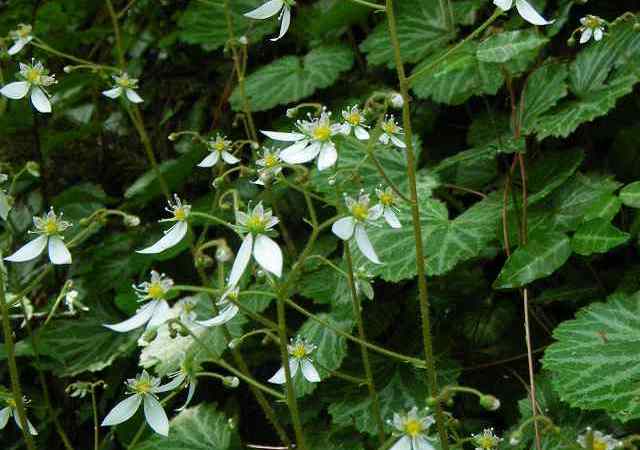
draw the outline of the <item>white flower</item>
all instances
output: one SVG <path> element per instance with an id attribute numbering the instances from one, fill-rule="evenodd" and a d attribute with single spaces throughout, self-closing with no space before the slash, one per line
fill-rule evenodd
<path id="1" fill-rule="evenodd" d="M 147 254 L 155 254 L 160 253 L 180 243 L 187 233 L 188 229 L 187 220 L 191 210 L 191 206 L 185 203 L 183 204 L 180 198 L 174 193 L 174 201 L 168 200 L 168 206 L 164 209 L 172 215 L 172 217 L 159 220 L 159 222 L 175 222 L 168 230 L 164 231 L 164 236 L 154 244 L 141 250 L 137 250 L 136 253 Z"/>
<path id="2" fill-rule="evenodd" d="M 20 52 L 28 43 L 32 41 L 33 37 L 31 34 L 32 30 L 32 26 L 27 24 L 18 24 L 17 29 L 10 32 L 10 38 L 15 42 L 7 51 L 9 55 L 14 55 Z"/>
<path id="3" fill-rule="evenodd" d="M 240 232 L 246 234 L 238 251 L 231 270 L 228 283 L 230 287 L 236 287 L 239 281 L 249 263 L 252 253 L 255 260 L 262 268 L 278 277 L 282 275 L 283 258 L 281 250 L 277 243 L 268 236 L 269 231 L 279 222 L 278 217 L 273 217 L 270 209 L 265 210 L 260 201 L 249 214 L 236 210 L 236 217 L 237 227 Z"/>
<path id="4" fill-rule="evenodd" d="M 275 38 L 271 38 L 271 41 L 277 41 L 285 35 L 289 27 L 291 19 L 291 7 L 296 4 L 294 0 L 269 0 L 259 7 L 243 15 L 246 17 L 261 20 L 269 18 L 279 14 L 279 19 L 281 23 L 279 35 Z"/>
<path id="5" fill-rule="evenodd" d="M 101 426 L 114 426 L 123 423 L 132 417 L 137 411 L 142 403 L 146 420 L 150 427 L 157 433 L 164 436 L 168 436 L 169 430 L 169 422 L 166 414 L 161 404 L 158 400 L 156 394 L 168 391 L 175 388 L 171 382 L 164 385 L 160 385 L 160 379 L 152 376 L 145 370 L 134 379 L 128 379 L 125 383 L 130 394 L 127 398 L 116 405 L 108 414 L 104 419 Z"/>
<path id="6" fill-rule="evenodd" d="M 406 414 L 394 413 L 392 424 L 395 428 L 394 435 L 401 436 L 390 450 L 435 450 L 431 442 L 432 439 L 427 436 L 427 432 L 429 428 L 435 421 L 433 416 L 418 412 L 418 408 L 414 407 Z"/>
<path id="7" fill-rule="evenodd" d="M 177 411 L 181 411 L 187 408 L 187 407 L 191 401 L 197 386 L 197 379 L 195 375 L 198 370 L 193 364 L 192 360 L 185 355 L 182 360 L 179 369 L 167 375 L 173 379 L 164 386 L 168 390 L 172 390 L 182 386 L 187 387 L 188 389 L 187 397 L 184 404 L 175 410 Z"/>
<path id="8" fill-rule="evenodd" d="M 17 406 L 15 399 L 10 397 L 5 399 L 6 406 L 0 410 L 0 429 L 5 428 L 10 418 L 13 417 L 14 421 L 21 430 L 22 428 L 21 422 L 18 416 Z M 35 428 L 29 420 L 25 416 L 25 421 L 27 425 L 27 428 L 30 434 L 34 436 L 38 434 Z M 27 398 L 23 396 L 23 405 L 26 407 L 29 402 Z"/>
<path id="9" fill-rule="evenodd" d="M 366 128 L 369 128 L 365 123 L 365 118 L 356 105 L 354 105 L 347 109 L 342 111 L 342 116 L 344 121 L 341 126 L 340 132 L 348 136 L 353 128 L 355 136 L 360 140 L 365 140 L 369 139 L 369 134 Z"/>
<path id="10" fill-rule="evenodd" d="M 595 450 L 612 450 L 623 446 L 622 442 L 614 438 L 610 435 L 605 435 L 599 431 L 593 431 L 588 427 L 586 432 L 577 438 L 577 442 L 579 443 L 582 448 L 587 448 L 587 439 L 590 432 L 592 435 L 592 448 Z"/>
<path id="11" fill-rule="evenodd" d="M 226 137 L 218 134 L 215 139 L 211 139 L 206 143 L 211 153 L 197 165 L 199 167 L 206 168 L 215 166 L 221 157 L 227 164 L 236 164 L 241 161 L 230 152 L 232 142 L 226 139 Z"/>
<path id="12" fill-rule="evenodd" d="M 165 299 L 165 296 L 174 284 L 173 280 L 153 270 L 151 273 L 151 281 L 142 283 L 137 286 L 132 286 L 139 298 L 139 302 L 151 300 L 137 310 L 135 315 L 128 319 L 122 322 L 114 324 L 104 324 L 104 326 L 117 332 L 127 332 L 140 327 L 146 324 L 146 329 L 156 328 L 167 320 L 169 316 L 170 309 Z"/>
<path id="13" fill-rule="evenodd" d="M 338 133 L 343 127 L 339 124 L 331 124 L 331 113 L 323 110 L 319 116 L 314 118 L 310 116 L 308 120 L 297 120 L 296 125 L 299 131 L 290 133 L 283 132 L 265 131 L 261 130 L 262 133 L 273 140 L 287 142 L 294 142 L 293 144 L 283 149 L 280 154 L 280 158 L 286 163 L 291 164 L 301 164 L 311 161 L 317 157 L 317 164 L 318 170 L 324 170 L 334 165 L 337 160 L 337 150 L 335 145 L 332 141 L 332 137 Z"/>
<path id="14" fill-rule="evenodd" d="M 225 324 L 235 317 L 239 309 L 237 305 L 232 300 L 236 301 L 239 297 L 239 288 L 235 287 L 232 287 L 225 292 L 217 303 L 219 310 L 219 314 L 210 319 L 202 321 L 195 321 L 196 324 L 206 327 L 219 326 Z"/>
<path id="15" fill-rule="evenodd" d="M 123 72 L 119 75 L 113 75 L 112 77 L 116 86 L 111 89 L 102 91 L 102 94 L 107 97 L 113 99 L 119 98 L 124 93 L 126 98 L 133 103 L 142 103 L 143 100 L 134 89 L 138 89 L 138 79 L 130 78 L 126 72 Z"/>
<path id="16" fill-rule="evenodd" d="M 54 264 L 71 264 L 72 258 L 70 253 L 65 244 L 61 235 L 65 230 L 71 226 L 69 222 L 62 220 L 62 213 L 59 217 L 55 214 L 53 206 L 47 214 L 40 217 L 34 217 L 33 222 L 36 230 L 29 232 L 40 236 L 23 246 L 13 254 L 4 259 L 11 262 L 25 262 L 37 258 L 44 250 L 48 246 L 48 253 L 50 261 Z"/>
<path id="17" fill-rule="evenodd" d="M 580 42 L 582 44 L 586 43 L 593 37 L 595 41 L 601 41 L 604 35 L 604 30 L 605 22 L 601 18 L 592 15 L 588 15 L 580 19 L 582 26 L 580 29 L 581 33 Z"/>
<path id="18" fill-rule="evenodd" d="M 289 361 L 289 365 L 290 375 L 292 379 L 300 368 L 304 378 L 308 381 L 314 383 L 321 381 L 318 373 L 313 364 L 312 360 L 309 356 L 316 348 L 316 346 L 306 342 L 302 337 L 296 337 L 296 339 L 291 341 L 291 344 L 287 345 L 287 349 L 290 356 Z M 285 370 L 283 366 L 267 381 L 274 384 L 282 384 L 286 383 Z"/>
<path id="19" fill-rule="evenodd" d="M 384 118 L 386 119 L 381 123 L 382 133 L 379 138 L 379 142 L 386 145 L 390 142 L 394 145 L 400 148 L 406 148 L 406 144 L 404 142 L 399 136 L 403 136 L 404 133 L 402 128 L 397 124 L 393 115 L 388 116 Z"/>
<path id="20" fill-rule="evenodd" d="M 282 169 L 280 154 L 281 151 L 267 148 L 263 148 L 261 158 L 256 161 L 256 165 L 259 166 L 258 173 L 258 178 L 252 183 L 260 185 L 264 185 L 272 180 L 276 176 L 281 173 Z"/>
<path id="21" fill-rule="evenodd" d="M 524 20 L 534 25 L 549 25 L 555 21 L 548 21 L 541 16 L 526 0 L 515 0 L 517 11 Z M 514 0 L 494 0 L 493 3 L 505 12 L 509 10 L 513 7 Z"/>
<path id="22" fill-rule="evenodd" d="M 54 75 L 48 75 L 48 72 L 41 63 L 33 60 L 31 65 L 19 63 L 19 76 L 24 80 L 10 83 L 4 86 L 0 91 L 1 94 L 10 99 L 22 99 L 30 92 L 30 100 L 34 107 L 41 113 L 51 113 L 51 104 L 49 100 L 49 95 L 44 88 L 57 83 Z"/>
<path id="23" fill-rule="evenodd" d="M 66 307 L 71 314 L 76 314 L 76 308 L 82 311 L 89 311 L 90 308 L 86 306 L 78 300 L 79 294 L 80 293 L 76 290 L 73 289 L 68 291 L 65 295 L 64 299 L 64 303 Z"/>
<path id="24" fill-rule="evenodd" d="M 350 213 L 350 215 L 336 221 L 332 226 L 332 232 L 341 239 L 346 241 L 350 239 L 355 235 L 357 245 L 361 252 L 371 261 L 376 264 L 381 263 L 370 241 L 366 231 L 365 226 L 372 223 L 380 218 L 384 209 L 380 203 L 370 208 L 370 200 L 368 194 L 361 193 L 357 201 L 352 199 L 351 197 L 345 196 L 345 202 Z"/>
<path id="25" fill-rule="evenodd" d="M 401 224 L 397 216 L 398 210 L 395 205 L 396 201 L 395 195 L 392 189 L 389 187 L 383 190 L 376 188 L 375 192 L 378 197 L 379 202 L 383 209 L 383 216 L 388 225 L 393 228 L 401 228 Z"/>
<path id="26" fill-rule="evenodd" d="M 487 450 L 496 449 L 502 440 L 502 439 L 495 434 L 493 428 L 487 428 L 489 429 L 484 429 L 482 433 L 472 435 L 473 443 L 475 446 L 475 450 Z"/>

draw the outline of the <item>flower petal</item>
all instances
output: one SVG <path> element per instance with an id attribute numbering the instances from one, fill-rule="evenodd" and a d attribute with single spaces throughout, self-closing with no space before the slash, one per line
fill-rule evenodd
<path id="1" fill-rule="evenodd" d="M 160 253 L 178 244 L 185 236 L 188 230 L 188 224 L 184 221 L 178 221 L 166 231 L 163 237 L 154 244 L 149 247 L 136 251 L 137 253 L 146 254 L 155 254 Z"/>
<path id="2" fill-rule="evenodd" d="M 140 327 L 149 321 L 153 314 L 154 313 L 157 301 L 151 301 L 137 310 L 135 315 L 128 319 L 119 323 L 113 324 L 103 324 L 103 326 L 117 332 L 127 332 Z"/>
<path id="3" fill-rule="evenodd" d="M 225 307 L 219 314 L 212 318 L 204 321 L 196 321 L 197 324 L 206 327 L 219 326 L 224 324 L 232 319 L 237 313 L 239 309 L 236 305 L 230 304 Z"/>
<path id="4" fill-rule="evenodd" d="M 230 153 L 226 151 L 222 151 L 222 159 L 228 164 L 236 164 L 241 161 L 241 160 Z"/>
<path id="5" fill-rule="evenodd" d="M 110 426 L 117 425 L 126 421 L 134 415 L 138 409 L 142 400 L 141 395 L 137 394 L 125 399 L 116 405 L 108 414 L 101 423 L 101 426 Z"/>
<path id="6" fill-rule="evenodd" d="M 179 374 L 166 384 L 159 386 L 151 391 L 154 393 L 161 393 L 171 391 L 179 387 L 184 381 L 187 377 L 183 373 L 179 373 Z"/>
<path id="7" fill-rule="evenodd" d="M 64 242 L 60 237 L 56 236 L 50 236 L 48 242 L 48 250 L 49 258 L 53 264 L 59 265 L 72 263 L 72 257 Z"/>
<path id="8" fill-rule="evenodd" d="M 126 89 L 125 91 L 127 99 L 133 103 L 141 103 L 144 101 L 135 90 L 131 89 Z"/>
<path id="9" fill-rule="evenodd" d="M 319 154 L 318 160 L 317 162 L 318 170 L 321 171 L 331 167 L 336 163 L 338 155 L 334 144 L 330 143 L 326 143 L 322 148 Z"/>
<path id="10" fill-rule="evenodd" d="M 42 235 L 29 242 L 23 246 L 13 254 L 5 258 L 6 261 L 15 262 L 23 262 L 31 260 L 37 258 L 44 250 L 47 244 L 48 239 L 46 235 Z"/>
<path id="11" fill-rule="evenodd" d="M 377 204 L 370 208 L 367 216 L 368 220 L 373 221 L 377 220 L 382 216 L 384 208 L 381 204 Z"/>
<path id="12" fill-rule="evenodd" d="M 233 264 L 229 278 L 228 283 L 230 287 L 235 287 L 239 281 L 247 267 L 249 263 L 251 256 L 253 244 L 253 237 L 249 232 L 244 238 Z"/>
<path id="13" fill-rule="evenodd" d="M 385 208 L 384 213 L 384 217 L 388 225 L 393 228 L 401 228 L 402 226 L 394 211 L 390 208 Z"/>
<path id="14" fill-rule="evenodd" d="M 353 217 L 349 216 L 350 217 L 345 217 L 338 220 L 332 225 L 332 232 L 342 240 L 348 240 L 353 236 L 355 224 L 355 221 Z"/>
<path id="15" fill-rule="evenodd" d="M 513 5 L 513 0 L 494 0 L 493 3 L 498 7 L 504 11 L 507 11 L 511 9 Z"/>
<path id="16" fill-rule="evenodd" d="M 15 55 L 16 54 L 21 51 L 28 42 L 27 40 L 23 39 L 18 39 L 7 51 L 7 53 L 11 56 Z"/>
<path id="17" fill-rule="evenodd" d="M 152 429 L 157 433 L 164 436 L 168 436 L 169 430 L 169 422 L 166 414 L 160 402 L 152 395 L 144 395 L 144 411 L 147 422 Z"/>
<path id="18" fill-rule="evenodd" d="M 355 229 L 355 236 L 358 247 L 365 257 L 375 264 L 381 264 L 381 263 L 370 241 L 366 231 L 362 225 L 357 225 Z"/>
<path id="19" fill-rule="evenodd" d="M 51 108 L 51 104 L 47 96 L 42 89 L 37 87 L 33 87 L 31 91 L 31 102 L 36 109 L 37 110 L 42 113 L 51 113 L 52 109 Z"/>
<path id="20" fill-rule="evenodd" d="M 147 329 L 155 328 L 161 325 L 165 322 L 170 318 L 170 308 L 168 304 L 165 300 L 158 300 L 151 317 L 147 324 Z"/>
<path id="21" fill-rule="evenodd" d="M 253 250 L 253 254 L 255 259 L 262 268 L 267 271 L 272 273 L 278 277 L 282 276 L 283 258 L 281 250 L 277 243 L 267 236 L 265 235 L 258 235 L 256 238 Z"/>
<path id="22" fill-rule="evenodd" d="M 0 429 L 2 429 L 7 426 L 8 421 L 12 414 L 11 412 L 11 408 L 10 407 L 6 407 L 1 410 L 0 411 Z"/>
<path id="23" fill-rule="evenodd" d="M 38 435 L 38 433 L 36 429 L 32 423 L 30 422 L 28 418 L 26 419 L 28 431 L 31 435 L 36 436 Z"/>
<path id="24" fill-rule="evenodd" d="M 365 128 L 360 126 L 356 126 L 355 129 L 355 135 L 357 139 L 362 140 L 368 140 L 370 137 L 369 133 Z"/>
<path id="25" fill-rule="evenodd" d="M 593 34 L 593 30 L 590 28 L 585 28 L 581 35 L 579 43 L 583 44 L 589 41 L 591 38 Z"/>
<path id="26" fill-rule="evenodd" d="M 283 162 L 290 164 L 300 164 L 308 162 L 314 159 L 318 154 L 321 147 L 319 143 L 315 142 L 310 144 L 307 140 L 303 140 L 282 150 L 280 157 Z"/>
<path id="27" fill-rule="evenodd" d="M 269 380 L 268 378 L 268 382 L 274 384 L 285 384 L 286 381 L 285 376 L 285 372 L 284 367 L 281 367 Z"/>
<path id="28" fill-rule="evenodd" d="M 203 168 L 207 168 L 212 167 L 216 165 L 219 159 L 220 154 L 216 151 L 215 151 L 213 152 L 212 152 L 203 159 L 197 166 Z"/>
<path id="29" fill-rule="evenodd" d="M 181 411 L 185 409 L 189 404 L 192 399 L 193 396 L 196 388 L 197 382 L 195 379 L 189 383 L 188 393 L 185 402 L 181 407 L 176 409 L 176 411 Z"/>
<path id="30" fill-rule="evenodd" d="M 244 16 L 249 18 L 256 19 L 260 20 L 269 18 L 275 15 L 283 8 L 284 4 L 284 0 L 270 0 L 265 3 L 259 7 L 249 12 L 244 14 Z"/>
<path id="31" fill-rule="evenodd" d="M 314 383 L 321 381 L 319 374 L 315 368 L 310 360 L 304 359 L 301 363 L 301 368 L 304 378 L 308 381 Z"/>
<path id="32" fill-rule="evenodd" d="M 288 6 L 284 6 L 281 15 L 280 19 L 281 23 L 279 34 L 276 38 L 270 38 L 271 41 L 274 42 L 280 39 L 285 35 L 289 28 L 291 19 L 291 11 Z"/>
<path id="33" fill-rule="evenodd" d="M 516 0 L 516 7 L 519 13 L 523 19 L 532 24 L 537 25 L 549 25 L 555 21 L 548 21 L 541 16 L 526 0 Z"/>
<path id="34" fill-rule="evenodd" d="M 602 29 L 601 28 L 597 28 L 594 32 L 594 37 L 595 41 L 599 41 L 602 40 L 604 34 Z"/>
<path id="35" fill-rule="evenodd" d="M 102 91 L 102 95 L 103 95 L 109 98 L 114 99 L 119 98 L 122 93 L 122 88 L 120 87 L 116 87 L 108 90 Z"/>
<path id="36" fill-rule="evenodd" d="M 392 135 L 390 135 L 390 139 L 392 143 L 396 146 L 400 148 L 406 148 L 406 146 L 405 142 L 396 136 Z"/>
<path id="37" fill-rule="evenodd" d="M 280 132 L 272 131 L 260 130 L 261 133 L 270 138 L 276 141 L 295 142 L 303 139 L 306 135 L 299 133 L 294 133 Z"/>
<path id="38" fill-rule="evenodd" d="M 29 83 L 25 81 L 20 81 L 18 82 L 13 82 L 6 85 L 0 90 L 0 94 L 1 94 L 8 98 L 13 99 L 21 99 L 25 97 L 29 89 Z"/>
<path id="39" fill-rule="evenodd" d="M 396 442 L 390 450 L 413 450 L 412 447 L 411 439 L 407 436 L 405 435 L 397 441 Z"/>

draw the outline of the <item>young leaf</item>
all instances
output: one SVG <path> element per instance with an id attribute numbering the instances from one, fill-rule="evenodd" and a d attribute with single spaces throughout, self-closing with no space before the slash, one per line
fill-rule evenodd
<path id="1" fill-rule="evenodd" d="M 496 34 L 488 38 L 479 44 L 476 51 L 477 59 L 483 62 L 502 63 L 506 62 L 516 57 L 521 53 L 537 49 L 547 43 L 549 39 L 538 33 L 535 30 L 530 29 L 522 30 L 508 31 Z"/>
<path id="2" fill-rule="evenodd" d="M 595 219 L 581 225 L 572 238 L 571 245 L 575 252 L 582 255 L 589 255 L 595 253 L 605 253 L 613 248 L 623 244 L 629 240 L 630 234 L 621 231 L 605 219 Z"/>
<path id="3" fill-rule="evenodd" d="M 626 186 L 621 190 L 620 194 L 620 198 L 625 205 L 631 207 L 636 208 L 640 208 L 640 182 L 635 182 Z"/>

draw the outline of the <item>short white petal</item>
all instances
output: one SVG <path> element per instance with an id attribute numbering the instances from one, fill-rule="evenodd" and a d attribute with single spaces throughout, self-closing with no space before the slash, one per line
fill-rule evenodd
<path id="1" fill-rule="evenodd" d="M 51 113 L 52 109 L 51 108 L 51 104 L 47 96 L 42 89 L 37 87 L 33 87 L 31 93 L 31 102 L 36 109 L 37 110 L 42 113 Z"/>
<path id="2" fill-rule="evenodd" d="M 493 3 L 498 7 L 504 11 L 508 11 L 513 5 L 513 0 L 494 0 Z"/>
<path id="3" fill-rule="evenodd" d="M 117 332 L 127 332 L 140 327 L 149 321 L 153 314 L 158 301 L 151 301 L 137 310 L 135 315 L 128 319 L 122 322 L 114 324 L 104 324 L 105 327 Z"/>
<path id="4" fill-rule="evenodd" d="M 32 423 L 31 423 L 28 418 L 26 421 L 28 430 L 31 435 L 36 436 L 38 435 L 38 433 L 36 429 Z"/>
<path id="5" fill-rule="evenodd" d="M 13 82 L 6 85 L 0 90 L 0 94 L 1 94 L 8 98 L 13 99 L 21 99 L 25 97 L 29 89 L 29 84 L 25 81 L 20 81 L 18 82 Z"/>
<path id="6" fill-rule="evenodd" d="M 244 14 L 244 16 L 249 18 L 263 20 L 261 19 L 266 19 L 275 15 L 283 8 L 284 4 L 284 0 L 270 0 L 265 3 L 259 7 L 249 12 Z"/>
<path id="7" fill-rule="evenodd" d="M 183 383 L 187 376 L 181 373 L 180 373 L 167 383 L 163 385 L 156 387 L 158 388 L 153 389 L 153 393 L 161 393 L 171 391 L 179 387 Z"/>
<path id="8" fill-rule="evenodd" d="M 355 129 L 355 136 L 360 140 L 368 140 L 370 137 L 369 133 L 365 128 L 360 126 L 356 126 Z"/>
<path id="9" fill-rule="evenodd" d="M 392 143 L 398 147 L 401 148 L 406 148 L 406 146 L 405 142 L 396 136 L 392 135 L 390 137 Z"/>
<path id="10" fill-rule="evenodd" d="M 154 309 L 151 317 L 147 324 L 147 329 L 155 328 L 161 325 L 165 322 L 170 318 L 170 308 L 168 304 L 165 300 L 158 300 Z"/>
<path id="11" fill-rule="evenodd" d="M 285 371 L 284 367 L 281 367 L 268 381 L 269 383 L 278 384 L 284 384 L 286 381 L 285 375 Z"/>
<path id="12" fill-rule="evenodd" d="M 241 161 L 241 160 L 230 153 L 226 151 L 222 151 L 222 159 L 228 164 L 236 164 Z"/>
<path id="13" fill-rule="evenodd" d="M 297 373 L 298 370 L 300 366 L 300 360 L 296 358 L 290 358 L 289 363 L 290 373 L 291 379 L 293 379 Z"/>
<path id="14" fill-rule="evenodd" d="M 164 436 L 168 436 L 169 430 L 169 422 L 166 414 L 160 402 L 152 395 L 144 395 L 144 411 L 147 422 L 152 429 L 157 433 Z"/>
<path id="15" fill-rule="evenodd" d="M 338 155 L 337 151 L 335 147 L 332 143 L 326 143 L 322 148 L 319 154 L 318 160 L 317 162 L 318 170 L 321 171 L 331 167 L 336 163 Z"/>
<path id="16" fill-rule="evenodd" d="M 289 28 L 291 19 L 291 12 L 289 7 L 284 6 L 280 19 L 281 23 L 279 35 L 274 38 L 269 39 L 274 42 L 280 39 L 285 35 Z"/>
<path id="17" fill-rule="evenodd" d="M 351 131 L 352 126 L 347 122 L 345 122 L 339 126 L 338 132 L 344 135 L 349 135 Z"/>
<path id="18" fill-rule="evenodd" d="M 593 34 L 593 30 L 590 28 L 585 28 L 581 35 L 579 43 L 583 44 L 589 41 L 591 38 Z"/>
<path id="19" fill-rule="evenodd" d="M 194 395 L 197 384 L 197 382 L 195 379 L 189 383 L 188 394 L 187 392 L 187 397 L 184 404 L 180 407 L 176 409 L 176 411 L 180 411 L 185 409 L 189 404 L 192 399 L 193 395 Z"/>
<path id="20" fill-rule="evenodd" d="M 27 40 L 19 39 L 7 50 L 7 53 L 11 56 L 16 54 L 21 51 L 28 42 Z"/>
<path id="21" fill-rule="evenodd" d="M 262 134 L 276 141 L 293 142 L 301 140 L 306 136 L 300 133 L 292 133 L 280 132 L 272 131 L 260 130 Z"/>
<path id="22" fill-rule="evenodd" d="M 114 99 L 118 98 L 122 93 L 122 88 L 120 87 L 116 87 L 111 89 L 103 91 L 102 92 L 103 95 L 109 98 Z"/>
<path id="23" fill-rule="evenodd" d="M 102 422 L 101 426 L 110 426 L 117 425 L 126 421 L 134 415 L 138 409 L 142 400 L 141 395 L 137 394 L 129 397 L 117 404 L 107 415 Z"/>
<path id="24" fill-rule="evenodd" d="M 429 440 L 424 437 L 420 436 L 419 436 L 415 438 L 414 437 L 415 443 L 414 448 L 417 450 L 435 450 L 434 446 L 432 444 Z"/>
<path id="25" fill-rule="evenodd" d="M 23 262 L 31 260 L 36 258 L 43 252 L 48 240 L 46 236 L 42 235 L 37 238 L 29 242 L 23 246 L 13 254 L 4 259 L 11 262 Z"/>
<path id="26" fill-rule="evenodd" d="M 232 267 L 228 283 L 230 287 L 236 286 L 248 266 L 251 256 L 253 244 L 253 237 L 249 232 L 243 240 L 243 241 L 237 254 Z"/>
<path id="27" fill-rule="evenodd" d="M 315 142 L 310 144 L 305 139 L 284 149 L 280 154 L 281 160 L 289 164 L 300 164 L 308 162 L 314 159 L 318 154 L 321 148 L 320 144 Z"/>
<path id="28" fill-rule="evenodd" d="M 411 439 L 407 436 L 405 435 L 397 441 L 394 445 L 390 450 L 413 450 L 412 448 Z"/>
<path id="29" fill-rule="evenodd" d="M 138 93 L 132 89 L 126 89 L 125 91 L 126 93 L 127 99 L 133 103 L 142 103 L 144 100 L 140 97 Z"/>
<path id="30" fill-rule="evenodd" d="M 388 225 L 393 228 L 401 228 L 402 226 L 394 211 L 390 208 L 385 208 L 384 213 L 384 217 Z"/>
<path id="31" fill-rule="evenodd" d="M 381 263 L 370 241 L 366 231 L 362 225 L 358 225 L 355 229 L 355 236 L 358 247 L 365 257 L 366 257 L 371 261 L 376 264 L 380 264 Z"/>
<path id="32" fill-rule="evenodd" d="M 283 258 L 281 250 L 277 243 L 267 236 L 265 235 L 258 235 L 256 238 L 253 250 L 253 254 L 256 261 L 262 268 L 278 277 L 282 276 Z"/>
<path id="33" fill-rule="evenodd" d="M 355 224 L 355 221 L 353 217 L 349 216 L 350 217 L 345 217 L 338 220 L 332 225 L 332 232 L 342 240 L 348 240 L 353 236 Z"/>
<path id="34" fill-rule="evenodd" d="M 526 0 L 516 0 L 516 7 L 519 13 L 523 19 L 532 24 L 537 25 L 548 25 L 554 22 L 552 21 L 548 21 L 541 16 Z"/>
<path id="35" fill-rule="evenodd" d="M 384 133 L 380 135 L 379 140 L 382 144 L 387 145 L 389 142 L 389 135 L 385 133 Z"/>
<path id="36" fill-rule="evenodd" d="M 12 414 L 11 413 L 11 409 L 10 407 L 6 407 L 1 410 L 0 411 L 0 429 L 2 429 L 7 425 L 8 421 Z"/>
<path id="37" fill-rule="evenodd" d="M 231 304 L 227 306 L 216 316 L 210 319 L 203 321 L 196 321 L 197 324 L 206 327 L 219 326 L 231 320 L 237 313 L 239 309 L 236 305 Z"/>
<path id="38" fill-rule="evenodd" d="M 212 167 L 216 165 L 219 159 L 220 154 L 216 151 L 215 151 L 213 152 L 212 152 L 203 159 L 198 165 L 198 167 L 205 168 Z"/>
<path id="39" fill-rule="evenodd" d="M 304 378 L 308 381 L 314 383 L 321 381 L 319 374 L 315 368 L 310 360 L 304 359 L 301 363 L 301 368 Z"/>
<path id="40" fill-rule="evenodd" d="M 71 254 L 66 246 L 64 242 L 60 237 L 56 236 L 50 236 L 48 243 L 48 250 L 49 258 L 53 264 L 59 265 L 72 263 L 72 258 Z"/>
<path id="41" fill-rule="evenodd" d="M 594 37 L 595 41 L 599 41 L 602 40 L 603 36 L 603 31 L 601 28 L 597 28 L 594 32 Z"/>
<path id="42" fill-rule="evenodd" d="M 178 221 L 170 228 L 166 232 L 163 237 L 151 246 L 135 252 L 145 254 L 155 254 L 160 253 L 178 244 L 186 236 L 189 227 L 185 221 Z"/>
<path id="43" fill-rule="evenodd" d="M 367 216 L 368 220 L 372 220 L 373 221 L 377 220 L 382 216 L 384 208 L 381 204 L 377 204 L 370 208 Z"/>

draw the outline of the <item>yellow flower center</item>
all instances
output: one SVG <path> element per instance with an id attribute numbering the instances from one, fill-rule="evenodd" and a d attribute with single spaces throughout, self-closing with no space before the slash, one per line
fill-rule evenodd
<path id="1" fill-rule="evenodd" d="M 604 441 L 600 439 L 594 437 L 593 442 L 593 450 L 607 450 L 607 443 Z"/>
<path id="2" fill-rule="evenodd" d="M 599 27 L 600 26 L 600 22 L 598 18 L 597 17 L 589 16 L 588 15 L 586 22 L 586 27 L 594 29 Z"/>
<path id="3" fill-rule="evenodd" d="M 320 141 L 324 141 L 328 140 L 331 136 L 331 130 L 329 126 L 325 125 L 321 125 L 316 128 L 313 132 L 313 138 L 316 140 Z"/>
<path id="4" fill-rule="evenodd" d="M 57 221 L 54 219 L 47 219 L 44 226 L 44 230 L 45 234 L 50 235 L 56 234 L 59 230 Z"/>
<path id="5" fill-rule="evenodd" d="M 394 198 L 392 194 L 387 192 L 385 192 L 381 194 L 379 198 L 381 203 L 385 206 L 390 206 L 394 203 Z"/>
<path id="6" fill-rule="evenodd" d="M 216 151 L 221 152 L 226 149 L 226 145 L 224 141 L 216 141 L 213 146 Z"/>
<path id="7" fill-rule="evenodd" d="M 347 122 L 354 126 L 360 124 L 361 120 L 361 116 L 359 112 L 353 112 L 349 114 L 347 118 Z"/>
<path id="8" fill-rule="evenodd" d="M 9 408 L 15 409 L 17 406 L 17 405 L 14 399 L 12 398 L 6 400 L 6 403 Z"/>
<path id="9" fill-rule="evenodd" d="M 28 37 L 30 35 L 31 31 L 31 27 L 26 26 L 24 27 L 20 27 L 16 32 L 19 38 L 23 39 Z"/>
<path id="10" fill-rule="evenodd" d="M 27 70 L 25 77 L 28 82 L 32 84 L 39 84 L 41 76 L 41 71 L 36 68 L 32 67 Z"/>
<path id="11" fill-rule="evenodd" d="M 278 163 L 278 159 L 275 155 L 271 154 L 269 154 L 264 156 L 264 161 L 265 167 L 270 168 L 275 167 Z"/>
<path id="12" fill-rule="evenodd" d="M 179 221 L 183 221 L 186 219 L 187 215 L 185 209 L 180 207 L 181 208 L 177 208 L 174 212 L 174 218 Z"/>
<path id="13" fill-rule="evenodd" d="M 405 424 L 405 430 L 406 434 L 412 437 L 417 437 L 423 430 L 422 423 L 419 421 L 415 419 L 409 419 Z"/>
<path id="14" fill-rule="evenodd" d="M 382 124 L 382 127 L 383 131 L 389 134 L 394 134 L 398 131 L 397 125 L 393 122 L 389 121 Z"/>
<path id="15" fill-rule="evenodd" d="M 149 393 L 152 387 L 150 383 L 149 382 L 145 380 L 140 380 L 142 381 L 137 381 L 133 387 L 133 390 L 139 393 Z"/>
<path id="16" fill-rule="evenodd" d="M 131 83 L 129 78 L 127 77 L 122 77 L 117 79 L 117 84 L 121 87 L 123 88 L 127 88 L 131 87 Z"/>
<path id="17" fill-rule="evenodd" d="M 369 209 L 368 205 L 361 203 L 357 203 L 351 208 L 351 213 L 353 217 L 360 221 L 363 221 L 367 219 L 369 213 Z"/>
<path id="18" fill-rule="evenodd" d="M 254 215 L 249 217 L 245 225 L 248 230 L 256 235 L 265 231 L 265 227 L 266 225 L 264 219 L 260 216 Z"/>
<path id="19" fill-rule="evenodd" d="M 155 299 L 159 299 L 163 298 L 164 294 L 165 293 L 163 287 L 159 284 L 161 283 L 152 283 L 149 287 L 147 293 L 150 298 Z"/>
<path id="20" fill-rule="evenodd" d="M 296 358 L 301 359 L 305 357 L 306 355 L 306 351 L 305 346 L 301 343 L 295 345 L 292 352 L 290 353 Z"/>
<path id="21" fill-rule="evenodd" d="M 480 436 L 476 441 L 477 446 L 483 449 L 491 449 L 493 448 L 495 443 L 494 439 L 490 436 Z"/>

